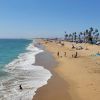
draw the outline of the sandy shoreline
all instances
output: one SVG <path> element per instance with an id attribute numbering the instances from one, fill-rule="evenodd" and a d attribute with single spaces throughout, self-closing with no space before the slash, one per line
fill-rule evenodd
<path id="1" fill-rule="evenodd" d="M 71 98 L 69 94 L 68 93 L 67 89 L 66 89 L 68 86 L 65 81 L 60 78 L 62 77 L 60 77 L 55 73 L 53 68 L 57 65 L 57 61 L 56 63 L 55 61 L 51 54 L 46 51 L 45 52 L 37 55 L 36 58 L 36 64 L 40 65 L 39 64 L 43 66 L 47 69 L 51 71 L 52 75 L 53 75 L 51 79 L 49 79 L 48 84 L 40 88 L 36 91 L 36 95 L 34 96 L 33 100 L 52 100 L 56 99 L 61 100 L 61 99 L 66 100 L 71 100 Z M 62 91 L 59 91 L 60 90 Z"/>
<path id="2" fill-rule="evenodd" d="M 49 82 L 55 78 L 52 78 L 52 79 L 48 81 L 48 85 L 45 86 L 41 88 L 37 91 L 36 99 L 34 98 L 33 100 L 56 100 L 54 99 L 61 100 L 96 100 L 100 100 L 100 85 L 99 87 L 100 81 L 100 77 L 99 79 L 100 73 L 100 67 L 99 69 L 100 63 L 100 57 L 94 56 L 100 49 L 100 47 L 96 46 L 97 45 L 81 44 L 73 44 L 77 47 L 81 45 L 84 49 L 80 50 L 75 50 L 77 49 L 72 50 L 71 47 L 72 43 L 66 42 L 64 47 L 60 46 L 62 45 L 57 44 L 54 42 L 48 42 L 46 45 L 44 41 L 41 41 L 42 44 L 45 45 L 46 49 L 52 53 L 55 58 L 59 63 L 56 67 L 53 68 L 54 73 L 53 73 L 55 77 L 59 77 L 60 80 L 54 82 L 55 81 Z M 78 53 L 78 58 L 72 58 L 72 54 L 73 54 L 77 51 Z M 53 87 L 57 86 L 55 84 L 56 82 L 61 84 L 60 85 L 56 84 L 58 85 L 57 90 L 54 89 Z M 57 55 L 56 55 L 59 50 L 60 54 L 63 57 L 57 57 Z M 65 51 L 67 54 L 67 56 L 65 58 L 64 53 Z M 58 94 L 59 93 L 55 91 L 62 91 Z M 64 91 L 62 90 L 66 91 L 67 92 L 62 92 Z M 88 48 L 88 50 L 85 49 Z M 63 83 L 60 83 L 61 81 Z M 59 87 L 61 88 L 58 88 Z"/>

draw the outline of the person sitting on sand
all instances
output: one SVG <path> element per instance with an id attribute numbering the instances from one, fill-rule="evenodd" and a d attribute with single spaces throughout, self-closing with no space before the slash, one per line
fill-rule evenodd
<path id="1" fill-rule="evenodd" d="M 61 46 L 64 46 L 64 43 L 61 43 Z"/>
<path id="2" fill-rule="evenodd" d="M 83 48 L 84 47 L 80 46 L 75 49 L 77 50 L 82 50 Z"/>
<path id="3" fill-rule="evenodd" d="M 75 47 L 72 43 L 72 49 L 76 48 Z"/>
<path id="4" fill-rule="evenodd" d="M 22 86 L 20 84 L 19 86 L 20 90 L 23 90 Z"/>

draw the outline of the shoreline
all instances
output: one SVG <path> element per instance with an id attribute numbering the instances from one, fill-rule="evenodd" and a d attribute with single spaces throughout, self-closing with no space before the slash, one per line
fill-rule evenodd
<path id="1" fill-rule="evenodd" d="M 54 69 L 58 64 L 58 63 L 50 52 L 47 51 L 49 50 L 45 50 L 44 52 L 37 55 L 36 56 L 36 66 L 37 64 L 43 66 L 52 73 L 52 77 L 49 79 L 47 84 L 39 88 L 36 92 L 35 97 L 34 95 L 33 100 L 57 100 L 55 99 L 60 100 L 71 100 L 70 94 L 69 94 L 67 90 L 68 90 L 68 84 L 66 84 L 66 83 L 54 70 Z"/>
<path id="2" fill-rule="evenodd" d="M 41 50 L 40 50 L 36 47 L 32 45 L 34 44 L 32 41 L 31 44 L 30 42 L 26 48 L 25 47 L 25 52 L 21 53 L 19 53 L 17 57 L 5 66 L 6 68 L 5 70 L 12 75 L 10 77 L 10 74 L 7 80 L 4 80 L 1 82 L 1 86 L 0 90 L 1 88 L 0 97 L 1 99 L 0 100 L 2 99 L 17 100 L 21 99 L 22 100 L 28 100 L 26 99 L 30 100 L 32 99 L 34 94 L 37 89 L 38 88 L 46 84 L 48 79 L 51 77 L 51 73 L 47 70 L 43 68 L 44 67 L 38 65 L 38 62 L 36 66 L 35 61 L 35 56 L 43 51 Z M 19 88 L 19 86 L 22 86 L 22 88 Z M 22 90 L 24 91 L 21 91 Z"/>
<path id="3" fill-rule="evenodd" d="M 50 53 L 58 63 L 57 65 L 53 66 L 52 70 L 50 71 L 54 74 L 53 75 L 56 79 L 58 76 L 60 80 L 59 81 L 55 80 L 53 81 L 54 78 L 51 78 L 48 82 L 48 84 L 38 89 L 37 93 L 34 99 L 33 100 L 70 100 L 100 100 L 100 85 L 99 87 L 100 81 L 99 77 L 100 72 L 100 68 L 99 67 L 100 63 L 99 62 L 100 56 L 94 56 L 96 53 L 100 51 L 100 47 L 96 45 L 84 44 L 85 43 L 79 44 L 77 44 L 73 43 L 75 46 L 75 47 L 79 47 L 81 46 L 84 48 L 80 50 L 70 48 L 72 47 L 72 43 L 71 43 L 69 42 L 64 42 L 65 44 L 65 46 L 61 46 L 61 45 L 56 43 L 55 41 L 49 42 L 48 40 L 47 44 L 45 41 L 41 40 L 40 43 L 45 46 L 46 50 L 50 52 Z M 75 54 L 76 50 L 78 53 L 78 57 L 76 58 L 72 58 L 72 54 Z M 56 89 L 51 87 L 56 86 L 55 84 L 56 82 L 59 88 L 56 90 L 54 90 Z M 60 53 L 60 57 L 57 57 L 57 52 L 59 51 Z M 64 56 L 64 52 L 68 53 L 66 54 L 68 55 Z M 58 85 L 61 81 L 62 83 L 59 85 Z M 60 91 L 60 93 L 57 92 Z M 89 49 L 86 49 L 87 48 Z M 50 91 L 52 92 L 49 92 Z M 65 91 L 67 92 L 64 92 Z"/>

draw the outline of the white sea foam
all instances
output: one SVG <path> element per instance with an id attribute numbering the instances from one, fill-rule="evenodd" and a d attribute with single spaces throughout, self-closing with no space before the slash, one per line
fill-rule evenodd
<path id="1" fill-rule="evenodd" d="M 0 89 L 0 100 L 32 100 L 33 96 L 34 94 L 35 96 L 35 91 L 40 87 L 41 87 L 46 84 L 47 84 L 48 79 L 51 77 L 51 73 L 46 69 L 41 66 L 37 66 L 33 64 L 35 64 L 35 56 L 41 52 L 43 52 L 43 50 L 38 49 L 40 48 L 34 47 L 33 43 L 31 44 L 27 47 L 27 52 L 25 53 L 20 54 L 18 57 L 18 59 L 16 59 L 10 63 L 6 66 L 6 71 L 10 73 L 10 77 L 9 78 L 2 81 L 1 80 Z M 24 90 L 20 90 L 19 87 L 20 83 L 22 85 L 23 89 Z"/>

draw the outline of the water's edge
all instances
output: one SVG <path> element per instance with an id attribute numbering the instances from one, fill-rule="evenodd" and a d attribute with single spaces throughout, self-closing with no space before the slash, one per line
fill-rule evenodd
<path id="1" fill-rule="evenodd" d="M 7 65 L 6 67 L 8 72 L 11 73 L 12 76 L 11 79 L 9 79 L 3 82 L 3 80 L 1 86 L 0 100 L 32 100 L 33 96 L 34 95 L 35 95 L 36 90 L 44 85 L 46 85 L 48 80 L 51 78 L 52 74 L 46 69 L 42 66 L 38 66 L 38 64 L 35 64 L 36 60 L 36 55 L 40 54 L 41 52 L 45 52 L 39 48 L 33 46 L 33 43 L 31 43 L 27 48 L 28 52 L 21 54 L 18 56 L 18 59 L 16 59 Z M 21 91 L 19 90 L 18 85 L 21 84 L 22 84 L 23 90 Z"/>

